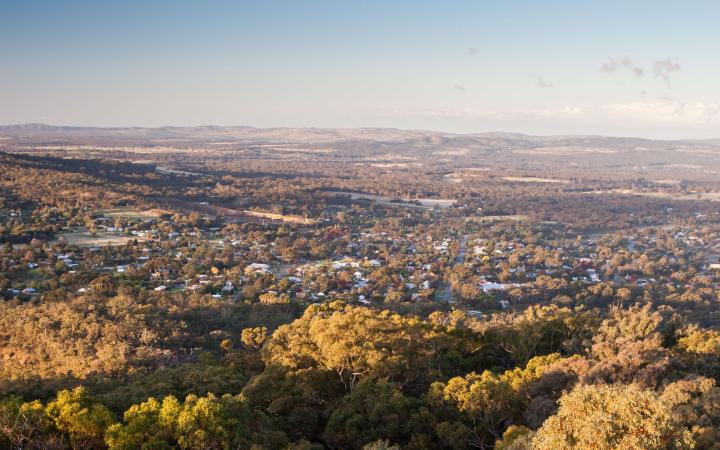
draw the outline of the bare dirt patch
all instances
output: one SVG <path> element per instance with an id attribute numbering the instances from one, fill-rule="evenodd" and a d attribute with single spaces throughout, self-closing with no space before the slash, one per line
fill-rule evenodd
<path id="1" fill-rule="evenodd" d="M 509 176 L 505 176 L 507 177 L 503 177 L 504 180 L 514 182 L 537 183 L 555 183 L 566 184 L 569 182 L 565 180 L 536 177 Z"/>

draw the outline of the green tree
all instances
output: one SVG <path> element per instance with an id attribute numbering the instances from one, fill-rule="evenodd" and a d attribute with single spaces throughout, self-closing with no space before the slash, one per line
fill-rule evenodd
<path id="1" fill-rule="evenodd" d="M 694 447 L 693 437 L 673 417 L 669 404 L 661 400 L 655 392 L 632 385 L 580 385 L 560 399 L 560 407 L 558 413 L 548 419 L 538 431 L 532 442 L 532 448 L 539 450 L 556 450 L 586 448 L 601 450 L 625 449 L 630 450 L 677 449 L 689 449 Z"/>
<path id="2" fill-rule="evenodd" d="M 501 434 L 509 422 L 515 418 L 518 412 L 519 399 L 516 395 L 510 383 L 501 376 L 486 371 L 481 374 L 472 373 L 465 376 L 452 378 L 447 384 L 437 383 L 433 385 L 434 395 L 455 406 L 460 413 L 468 419 L 462 421 L 471 432 L 470 445 L 478 447 L 483 447 L 497 439 L 501 438 Z"/>
<path id="3" fill-rule="evenodd" d="M 45 412 L 51 419 L 58 430 L 69 437 L 72 447 L 76 449 L 89 449 L 101 447 L 106 429 L 115 422 L 113 415 L 106 407 L 98 403 L 94 403 L 87 394 L 82 386 L 69 391 L 65 390 L 58 392 L 56 399 L 49 403 L 45 408 Z"/>
<path id="4" fill-rule="evenodd" d="M 522 426 L 511 425 L 504 432 L 501 439 L 495 442 L 495 450 L 513 450 L 515 449 L 519 450 L 523 448 L 523 444 L 527 448 L 529 445 L 528 439 L 532 439 L 533 433 L 529 428 Z"/>
<path id="5" fill-rule="evenodd" d="M 608 318 L 603 321 L 598 331 L 593 338 L 591 353 L 594 363 L 590 371 L 583 377 L 586 383 L 605 382 L 639 383 L 647 387 L 654 387 L 662 380 L 669 363 L 669 353 L 662 345 L 662 336 L 660 332 L 662 318 L 658 312 L 651 311 L 650 304 L 642 306 L 635 305 L 627 309 L 613 308 Z"/>
<path id="6" fill-rule="evenodd" d="M 498 440 L 503 439 L 502 431 L 510 424 L 522 420 L 522 414 L 530 400 L 529 387 L 542 376 L 547 368 L 562 361 L 558 353 L 547 356 L 532 358 L 524 368 L 517 368 L 498 375 L 486 370 L 481 374 L 471 373 L 461 377 L 454 377 L 446 383 L 437 382 L 433 384 L 428 397 L 439 406 L 445 403 L 453 406 L 459 414 L 459 419 L 456 424 L 445 423 L 437 432 L 448 442 L 454 442 L 456 447 L 458 439 L 462 440 L 463 433 L 471 446 L 483 448 Z M 466 430 L 464 434 L 462 428 Z"/>
<path id="7" fill-rule="evenodd" d="M 10 397 L 0 401 L 0 448 L 20 448 L 27 449 L 58 448 L 62 447 L 63 435 L 57 431 L 52 421 L 46 414 L 41 401 L 25 402 L 19 397 Z"/>
<path id="8" fill-rule="evenodd" d="M 364 445 L 380 439 L 388 439 L 393 442 L 400 443 L 405 443 L 415 434 L 420 434 L 423 430 L 418 422 L 417 402 L 405 396 L 389 383 L 366 380 L 357 385 L 352 392 L 343 398 L 338 407 L 333 410 L 328 421 L 325 431 L 326 440 L 337 448 L 358 449 Z"/>
<path id="9" fill-rule="evenodd" d="M 433 335 L 430 327 L 417 318 L 405 317 L 386 311 L 380 312 L 361 307 L 352 307 L 340 302 L 309 306 L 302 317 L 291 324 L 279 327 L 275 332 L 272 339 L 263 347 L 263 358 L 267 366 L 280 366 L 292 371 L 313 368 L 334 372 L 346 390 L 350 391 L 363 378 L 378 379 L 383 378 L 401 385 L 421 382 L 428 375 L 429 365 L 435 355 L 432 345 Z"/>
<path id="10" fill-rule="evenodd" d="M 693 375 L 669 384 L 662 390 L 661 399 L 671 407 L 674 418 L 692 432 L 697 449 L 708 449 L 717 450 L 720 446 L 720 388 L 717 387 L 714 379 L 695 376 Z"/>
<path id="11" fill-rule="evenodd" d="M 241 337 L 241 342 L 246 346 L 255 349 L 259 349 L 264 343 L 267 339 L 267 327 L 256 327 L 254 328 L 246 328 L 242 330 Z"/>
<path id="12" fill-rule="evenodd" d="M 238 448 L 249 448 L 255 443 L 264 448 L 279 448 L 287 443 L 283 434 L 267 431 L 267 419 L 247 407 L 241 397 L 226 395 L 219 397 L 209 394 L 203 397 L 189 395 L 182 403 L 173 396 L 166 396 L 161 403 L 153 398 L 132 407 L 124 413 L 124 423 L 111 426 L 107 433 L 106 442 L 110 449 L 124 450 L 137 449 L 163 449 L 168 448 L 222 450 Z"/>

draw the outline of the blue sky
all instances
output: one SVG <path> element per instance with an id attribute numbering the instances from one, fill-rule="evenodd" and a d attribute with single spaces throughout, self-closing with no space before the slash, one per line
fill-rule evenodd
<path id="1" fill-rule="evenodd" d="M 0 0 L 0 123 L 45 122 L 55 124 L 115 126 L 218 125 L 417 128 L 457 132 L 512 131 L 536 134 L 601 134 L 677 138 L 720 137 L 720 51 L 719 2 L 686 1 L 418 1 L 71 1 Z"/>

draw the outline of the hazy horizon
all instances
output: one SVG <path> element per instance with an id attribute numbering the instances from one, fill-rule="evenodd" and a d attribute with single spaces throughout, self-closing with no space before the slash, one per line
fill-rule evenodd
<path id="1" fill-rule="evenodd" d="M 62 124 L 38 122 L 25 122 L 23 123 L 0 123 L 0 128 L 31 126 L 42 126 L 54 128 L 116 129 L 143 129 L 184 128 L 204 128 L 208 127 L 227 128 L 247 128 L 260 130 L 283 129 L 290 130 L 294 129 L 323 130 L 394 130 L 408 132 L 422 132 L 462 136 L 490 134 L 524 135 L 530 137 L 550 138 L 555 137 L 591 137 L 625 139 L 639 139 L 657 141 L 711 141 L 720 139 L 720 133 L 715 137 L 696 138 L 682 137 L 668 138 L 637 135 L 619 135 L 592 133 L 529 133 L 521 131 L 494 129 L 480 131 L 456 132 L 438 129 L 422 128 L 408 128 L 385 126 L 374 126 L 370 127 L 356 126 L 338 127 L 320 126 L 293 126 L 289 125 L 267 126 L 256 126 L 244 124 L 235 124 L 221 125 L 209 123 L 189 125 L 175 125 L 171 124 L 151 126 L 139 125 L 113 125 L 101 126 L 81 124 Z"/>

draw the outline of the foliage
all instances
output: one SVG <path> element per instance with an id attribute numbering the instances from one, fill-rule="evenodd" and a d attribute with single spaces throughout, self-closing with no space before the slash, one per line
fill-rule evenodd
<path id="1" fill-rule="evenodd" d="M 325 435 L 327 442 L 337 448 L 361 448 L 365 445 L 382 438 L 399 443 L 409 442 L 412 437 L 416 437 L 426 431 L 432 416 L 428 410 L 420 405 L 418 401 L 403 395 L 398 389 L 387 383 L 366 380 L 359 383 L 351 393 L 343 398 L 337 407 L 333 409 L 326 426 Z"/>
<path id="2" fill-rule="evenodd" d="M 266 419 L 246 406 L 241 398 L 228 395 L 217 397 L 212 394 L 202 397 L 190 395 L 181 403 L 173 396 L 167 396 L 161 402 L 152 397 L 139 405 L 135 405 L 125 412 L 123 423 L 114 425 L 108 429 L 106 439 L 109 449 L 154 449 L 178 447 L 184 449 L 219 449 L 248 448 L 254 443 L 269 445 L 265 448 L 278 448 L 285 443 L 284 437 L 276 433 L 263 434 Z"/>
<path id="3" fill-rule="evenodd" d="M 548 419 L 538 431 L 532 442 L 532 448 L 540 450 L 556 450 L 582 448 L 610 449 L 674 449 L 693 448 L 694 442 L 689 432 L 682 427 L 673 416 L 671 407 L 654 392 L 634 385 L 581 385 L 560 399 L 560 409 L 556 415 Z"/>
<path id="4" fill-rule="evenodd" d="M 57 397 L 44 407 L 40 401 L 22 402 L 18 397 L 11 397 L 0 402 L 0 443 L 12 448 L 56 448 L 91 449 L 102 448 L 105 430 L 116 422 L 114 417 L 106 407 L 94 401 L 87 394 L 84 388 L 78 387 L 70 391 L 66 390 L 58 392 Z"/>

